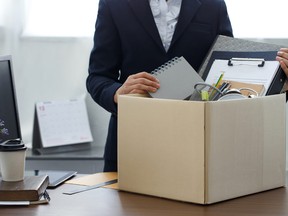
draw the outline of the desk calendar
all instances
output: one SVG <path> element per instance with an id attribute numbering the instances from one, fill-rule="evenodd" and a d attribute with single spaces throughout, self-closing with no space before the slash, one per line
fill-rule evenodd
<path id="1" fill-rule="evenodd" d="M 65 145 L 84 143 L 88 143 L 93 141 L 89 123 L 87 111 L 86 106 L 84 99 L 72 99 L 74 100 L 52 101 L 44 102 L 40 102 L 36 103 L 35 110 L 33 137 L 33 147 L 40 148 L 46 148 Z"/>

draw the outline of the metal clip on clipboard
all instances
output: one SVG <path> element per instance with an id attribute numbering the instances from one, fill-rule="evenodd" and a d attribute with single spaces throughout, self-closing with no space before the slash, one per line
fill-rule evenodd
<path id="1" fill-rule="evenodd" d="M 263 67 L 265 64 L 265 59 L 259 58 L 232 58 L 228 61 L 228 65 L 231 66 L 235 65 L 233 63 L 233 62 L 237 62 L 241 64 L 243 63 L 240 63 L 245 61 L 246 63 L 244 64 L 249 64 L 246 62 L 251 62 L 256 63 L 254 62 L 259 62 L 258 67 Z M 255 64 L 250 64 L 253 65 Z"/>

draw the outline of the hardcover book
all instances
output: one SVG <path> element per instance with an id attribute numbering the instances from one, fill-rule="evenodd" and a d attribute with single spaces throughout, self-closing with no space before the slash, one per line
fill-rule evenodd
<path id="1" fill-rule="evenodd" d="M 42 197 L 45 192 L 49 182 L 49 178 L 46 174 L 41 176 L 25 176 L 24 180 L 15 182 L 8 182 L 0 180 L 0 201 L 37 201 Z"/>

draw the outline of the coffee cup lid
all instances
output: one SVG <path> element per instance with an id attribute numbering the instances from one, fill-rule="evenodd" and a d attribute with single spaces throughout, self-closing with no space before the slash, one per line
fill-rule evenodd
<path id="1" fill-rule="evenodd" d="M 26 150 L 27 147 L 25 145 L 22 141 L 23 140 L 17 139 L 10 139 L 12 140 L 8 140 L 0 144 L 0 151 L 13 151 Z"/>

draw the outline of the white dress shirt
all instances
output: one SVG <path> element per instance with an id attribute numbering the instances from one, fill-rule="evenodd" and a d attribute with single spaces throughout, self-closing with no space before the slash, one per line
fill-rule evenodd
<path id="1" fill-rule="evenodd" d="M 180 11 L 182 0 L 150 0 L 150 5 L 155 22 L 157 27 L 164 47 L 166 51 L 167 52 L 170 46 L 171 42 L 177 23 Z"/>

